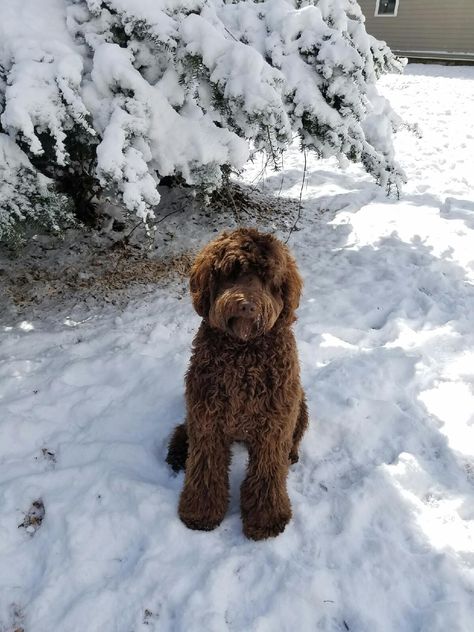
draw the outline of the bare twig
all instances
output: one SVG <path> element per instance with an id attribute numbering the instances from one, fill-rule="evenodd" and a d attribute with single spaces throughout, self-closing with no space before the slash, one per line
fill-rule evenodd
<path id="1" fill-rule="evenodd" d="M 224 27 L 225 31 L 237 42 L 239 42 L 239 41 L 232 33 L 227 27 Z"/>
<path id="2" fill-rule="evenodd" d="M 139 226 L 144 224 L 143 220 L 140 220 L 132 229 L 123 239 L 124 244 L 125 243 L 129 243 L 131 237 L 135 231 Z"/>
<path id="3" fill-rule="evenodd" d="M 270 160 L 270 155 L 267 154 L 267 157 L 260 172 L 251 180 L 250 184 L 252 187 L 256 181 L 261 179 L 264 175 L 266 171 L 268 164 Z"/>
<path id="4" fill-rule="evenodd" d="M 296 229 L 297 225 L 301 218 L 302 206 L 302 195 L 305 182 L 306 178 L 307 166 L 307 156 L 306 149 L 304 149 L 304 165 L 303 176 L 300 190 L 298 207 L 297 216 L 289 232 L 286 241 L 285 239 L 285 244 L 287 244 L 292 234 Z"/>
<path id="5" fill-rule="evenodd" d="M 266 128 L 268 138 L 268 142 L 275 170 L 276 169 L 278 169 L 278 166 L 276 157 L 271 140 L 269 128 L 267 125 Z"/>
<path id="6" fill-rule="evenodd" d="M 279 191 L 278 192 L 278 197 L 280 197 L 284 180 L 284 162 L 283 153 L 282 156 L 282 162 L 281 164 L 282 174 Z"/>
<path id="7" fill-rule="evenodd" d="M 159 224 L 172 215 L 177 214 L 175 213 L 183 212 L 185 209 L 185 207 L 184 204 L 182 208 L 179 208 L 168 213 L 155 222 L 155 224 Z"/>

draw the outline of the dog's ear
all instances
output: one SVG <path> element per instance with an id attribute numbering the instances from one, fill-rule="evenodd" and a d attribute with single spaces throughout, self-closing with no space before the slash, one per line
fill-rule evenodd
<path id="1" fill-rule="evenodd" d="M 290 253 L 287 250 L 286 255 L 286 263 L 283 281 L 281 286 L 284 305 L 282 315 L 290 324 L 296 320 L 295 312 L 299 305 L 302 290 L 303 286 L 303 282 L 297 266 L 296 262 Z"/>
<path id="2" fill-rule="evenodd" d="M 228 239 L 228 235 L 224 232 L 216 239 L 205 246 L 198 254 L 191 269 L 190 278 L 190 289 L 193 305 L 198 315 L 204 318 L 208 317 L 211 304 L 211 293 L 214 282 L 216 263 L 220 259 L 222 252 L 222 248 Z"/>
<path id="3" fill-rule="evenodd" d="M 213 259 L 207 256 L 205 250 L 197 255 L 190 274 L 190 289 L 193 306 L 200 317 L 205 318 L 208 316 L 210 308 L 210 296 Z"/>

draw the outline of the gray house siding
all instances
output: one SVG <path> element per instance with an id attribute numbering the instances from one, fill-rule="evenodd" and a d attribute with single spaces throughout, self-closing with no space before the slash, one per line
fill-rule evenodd
<path id="1" fill-rule="evenodd" d="M 378 0 L 358 0 L 366 19 L 366 30 L 378 39 L 384 40 L 394 51 L 413 58 L 453 59 L 474 61 L 474 0 L 399 0 L 397 16 L 374 16 Z"/>

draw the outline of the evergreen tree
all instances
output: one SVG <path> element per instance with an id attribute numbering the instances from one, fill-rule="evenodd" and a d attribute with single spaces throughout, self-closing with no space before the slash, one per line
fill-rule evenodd
<path id="1" fill-rule="evenodd" d="M 361 163 L 382 187 L 398 187 L 405 177 L 393 158 L 392 133 L 398 122 L 387 101 L 376 92 L 376 77 L 388 71 L 400 71 L 402 66 L 386 46 L 366 33 L 361 9 L 355 0 L 81 0 L 24 0 L 21 15 L 16 8 L 16 0 L 0 0 L 3 19 L 0 24 L 0 144 L 10 157 L 0 165 L 0 238 L 9 232 L 16 221 L 44 218 L 45 225 L 60 219 L 65 194 L 74 202 L 76 214 L 83 219 L 91 215 L 94 195 L 110 195 L 145 221 L 159 202 L 157 185 L 161 177 L 177 175 L 189 184 L 209 191 L 221 185 L 223 174 L 244 166 L 251 148 L 268 152 L 275 162 L 296 135 L 302 146 L 322 157 L 343 156 Z"/>

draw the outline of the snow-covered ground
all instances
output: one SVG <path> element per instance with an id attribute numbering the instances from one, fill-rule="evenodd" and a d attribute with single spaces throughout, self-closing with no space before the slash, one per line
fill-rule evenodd
<path id="1" fill-rule="evenodd" d="M 170 632 L 294 632 L 472 632 L 474 628 L 474 129 L 474 68 L 412 65 L 402 77 L 385 77 L 382 89 L 408 123 L 417 124 L 422 135 L 404 129 L 397 137 L 398 156 L 410 179 L 400 200 L 388 200 L 361 169 L 308 159 L 301 220 L 290 241 L 306 282 L 296 330 L 304 380 L 311 411 L 311 426 L 303 442 L 302 457 L 288 477 L 295 518 L 279 538 L 255 544 L 242 536 L 237 491 L 245 465 L 245 451 L 236 449 L 232 474 L 232 504 L 227 518 L 214 533 L 188 531 L 177 518 L 176 509 L 183 476 L 173 476 L 164 461 L 169 432 L 183 417 L 183 375 L 197 322 L 188 297 L 182 300 L 169 287 L 130 304 L 124 311 L 109 307 L 80 322 L 59 312 L 2 323 L 0 347 L 0 631 L 5 632 L 138 632 L 143 629 Z M 277 195 L 299 197 L 304 157 L 295 149 L 286 156 L 284 173 L 268 173 L 263 186 Z M 244 176 L 250 182 L 257 177 L 261 166 L 255 163 Z"/>

